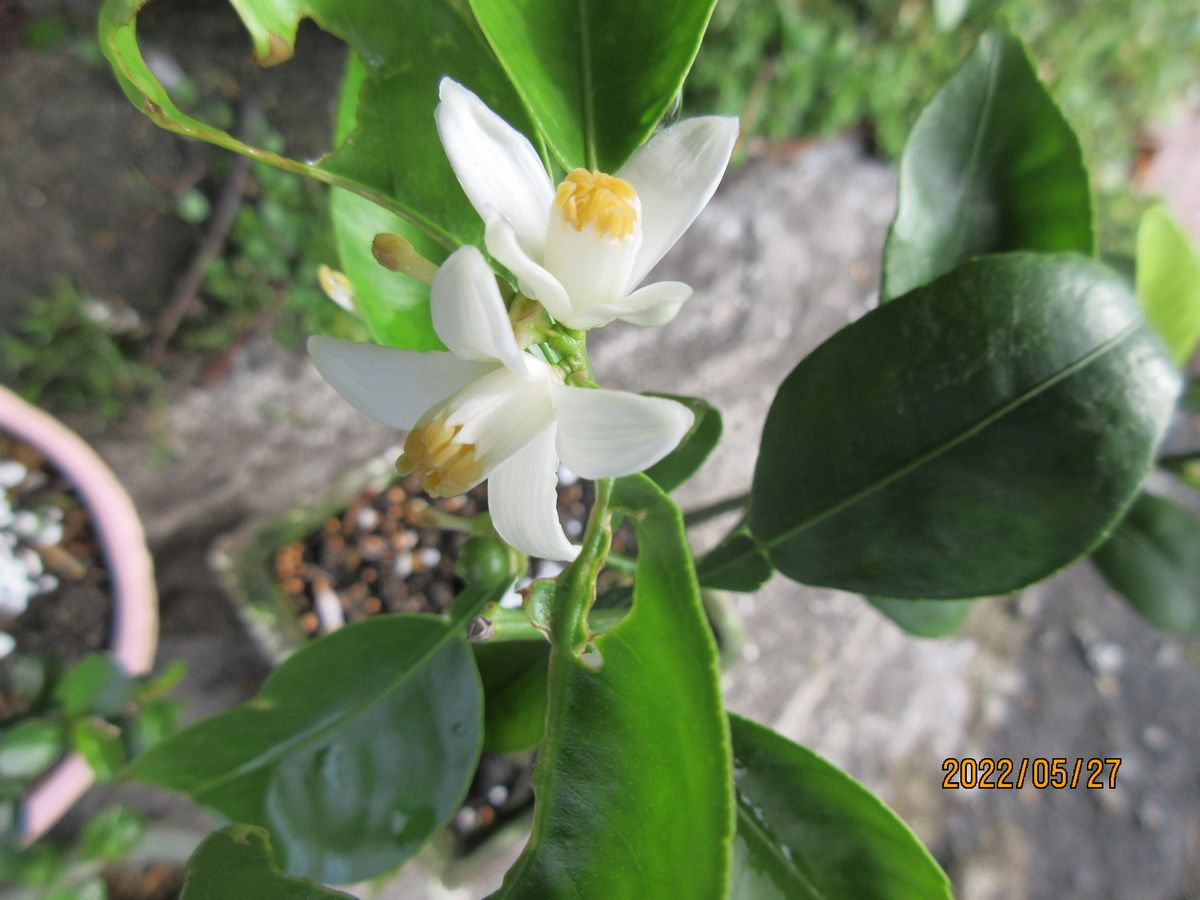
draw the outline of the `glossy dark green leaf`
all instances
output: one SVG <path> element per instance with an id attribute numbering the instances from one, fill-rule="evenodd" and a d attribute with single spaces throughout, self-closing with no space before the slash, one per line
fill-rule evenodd
<path id="1" fill-rule="evenodd" d="M 643 897 L 648 890 L 668 890 L 671 896 L 700 900 L 725 897 L 733 822 L 727 731 L 721 707 L 716 650 L 703 613 L 678 510 L 664 493 L 641 475 L 618 481 L 612 507 L 625 512 L 636 529 L 639 549 L 634 605 L 630 614 L 581 653 L 568 639 L 574 628 L 566 610 L 585 611 L 608 535 L 588 532 L 580 558 L 559 579 L 550 670 L 547 726 L 534 774 L 535 816 L 531 841 L 495 896 L 500 898 Z"/>
<path id="2" fill-rule="evenodd" d="M 730 900 L 934 900 L 952 897 L 949 880 L 910 829 L 885 804 L 863 786 L 823 758 L 759 724 L 731 714 L 737 823 Z"/>
<path id="3" fill-rule="evenodd" d="M 368 68 L 358 107 L 358 128 L 333 152 L 314 163 L 297 161 L 247 144 L 186 114 L 177 106 L 146 65 L 136 40 L 135 19 L 146 0 L 106 0 L 100 12 L 99 36 L 102 49 L 130 101 L 160 126 L 356 192 L 399 214 L 447 248 L 480 240 L 483 226 L 460 189 L 440 146 L 433 117 L 441 77 L 451 76 L 474 91 L 513 126 L 533 134 L 523 107 L 494 57 L 459 5 L 448 0 L 413 0 L 400 9 L 381 5 L 375 0 L 239 0 L 234 6 L 252 38 L 256 59 L 267 66 L 283 62 L 292 56 L 298 22 L 310 16 L 321 28 L 344 39 Z"/>
<path id="4" fill-rule="evenodd" d="M 1092 549 L 1122 515 L 1147 473 L 1179 388 L 1179 377 L 1122 279 L 1097 262 L 1079 257 L 1012 254 L 970 261 L 932 284 L 882 306 L 838 333 L 800 363 L 784 381 L 769 411 L 753 483 L 749 525 L 780 571 L 798 581 L 893 598 L 953 599 L 1006 593 L 1046 576 Z"/>
<path id="5" fill-rule="evenodd" d="M 108 717 L 117 716 L 126 709 L 133 692 L 132 680 L 121 665 L 109 654 L 94 654 L 86 657 L 68 671 L 56 687 L 55 696 L 66 714 L 77 715 L 88 713 Z"/>
<path id="6" fill-rule="evenodd" d="M 692 477 L 708 457 L 719 441 L 723 428 L 721 415 L 717 409 L 702 399 L 675 395 L 653 394 L 675 400 L 687 406 L 695 416 L 693 424 L 676 449 L 644 472 L 668 494 Z"/>
<path id="7" fill-rule="evenodd" d="M 1175 502 L 1147 493 L 1142 493 L 1110 538 L 1092 554 L 1093 562 L 1109 584 L 1128 601 L 1130 606 L 1156 627 L 1175 632 L 1194 632 L 1200 630 L 1200 517 Z"/>
<path id="8" fill-rule="evenodd" d="M 697 576 L 701 587 L 747 593 L 754 592 L 769 580 L 774 570 L 768 555 L 758 544 L 751 533 L 743 526 L 735 530 L 696 563 Z"/>
<path id="9" fill-rule="evenodd" d="M 0 779 L 29 780 L 44 772 L 66 752 L 66 737 L 62 725 L 57 721 L 49 719 L 27 719 L 5 730 L 0 739 Z"/>
<path id="10" fill-rule="evenodd" d="M 1136 280 L 1138 298 L 1152 324 L 1157 328 L 1175 361 L 1181 366 L 1187 363 L 1200 340 L 1200 256 L 1180 226 L 1161 205 L 1146 211 L 1138 230 Z"/>
<path id="11" fill-rule="evenodd" d="M 397 214 L 349 190 L 333 188 L 330 195 L 330 213 L 341 269 L 353 285 L 355 306 L 375 342 L 382 345 L 423 350 L 445 349 L 433 329 L 429 307 L 429 286 L 419 280 L 386 269 L 376 261 L 372 253 L 374 235 L 385 232 L 400 234 L 410 240 L 421 254 L 437 264 L 446 257 L 446 249 Z M 335 144 L 340 145 L 352 134 L 357 122 L 359 95 L 368 70 L 351 53 L 344 78 L 336 117 Z"/>
<path id="12" fill-rule="evenodd" d="M 189 859 L 181 900 L 232 900 L 236 898 L 259 898 L 273 900 L 353 900 L 351 895 L 326 888 L 307 879 L 289 877 L 282 872 L 274 859 L 270 835 L 262 828 L 237 825 L 224 828 L 207 837 Z"/>
<path id="13" fill-rule="evenodd" d="M 471 0 L 471 6 L 489 41 L 540 127 L 550 148 L 566 168 L 583 167 L 613 172 L 643 143 L 679 94 L 705 31 L 716 0 L 608 0 L 602 3 L 591 0 Z"/>
<path id="14" fill-rule="evenodd" d="M 236 822 L 269 827 L 287 871 L 341 884 L 373 876 L 409 858 L 456 812 L 473 775 L 482 740 L 481 690 L 462 626 L 488 603 L 497 602 L 507 587 L 508 581 L 467 588 L 475 599 L 457 622 L 424 615 L 380 616 L 351 624 L 301 649 L 273 672 L 256 699 L 185 729 L 133 761 L 131 775 L 185 792 Z"/>
<path id="15" fill-rule="evenodd" d="M 516 753 L 530 749 L 540 741 L 544 732 L 547 694 L 547 668 L 550 646 L 544 638 L 526 641 L 484 642 L 473 647 L 484 690 L 484 750 L 493 753 Z"/>
<path id="16" fill-rule="evenodd" d="M 973 256 L 1013 250 L 1094 252 L 1093 215 L 1088 177 L 1076 136 L 1041 83 L 1020 41 L 1002 30 L 985 33 L 960 70 L 939 91 L 919 117 L 907 141 L 901 161 L 898 207 L 885 247 L 882 297 L 889 300 L 937 278 Z"/>
<path id="17" fill-rule="evenodd" d="M 141 815 L 126 807 L 114 806 L 91 818 L 85 826 L 80 848 L 85 859 L 92 861 L 116 861 L 126 856 L 141 842 L 146 830 L 146 821 Z"/>
<path id="18" fill-rule="evenodd" d="M 957 632 L 964 623 L 978 600 L 974 599 L 946 600 L 902 599 L 870 596 L 863 599 L 906 632 L 915 636 L 929 638 L 943 637 Z"/>

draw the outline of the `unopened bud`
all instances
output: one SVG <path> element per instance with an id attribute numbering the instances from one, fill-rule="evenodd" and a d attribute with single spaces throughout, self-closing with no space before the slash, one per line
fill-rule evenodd
<path id="1" fill-rule="evenodd" d="M 378 233 L 372 242 L 372 253 L 378 263 L 391 271 L 400 272 L 428 284 L 432 282 L 433 278 L 437 271 L 437 266 L 420 255 L 410 241 L 400 235 L 392 233 Z"/>

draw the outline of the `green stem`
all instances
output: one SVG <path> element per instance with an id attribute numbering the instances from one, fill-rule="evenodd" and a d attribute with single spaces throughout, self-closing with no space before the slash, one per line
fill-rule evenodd
<path id="1" fill-rule="evenodd" d="M 750 491 L 739 495 L 725 498 L 703 507 L 683 513 L 683 520 L 685 528 L 697 525 L 730 512 L 744 509 L 750 500 Z"/>
<path id="2" fill-rule="evenodd" d="M 609 549 L 611 538 L 609 507 L 613 486 L 611 478 L 595 481 L 595 498 L 585 532 L 580 554 L 576 560 L 559 578 L 555 599 L 556 608 L 551 621 L 551 640 L 560 652 L 571 653 L 587 641 L 587 614 L 595 598 L 595 582 Z"/>
<path id="3" fill-rule="evenodd" d="M 532 624 L 527 614 L 522 609 L 498 609 L 488 617 L 492 624 L 492 632 L 485 642 L 494 643 L 545 640 L 545 634 Z M 588 616 L 588 626 L 591 633 L 601 634 L 609 630 L 622 620 L 628 612 L 627 607 L 616 609 L 592 609 Z"/>

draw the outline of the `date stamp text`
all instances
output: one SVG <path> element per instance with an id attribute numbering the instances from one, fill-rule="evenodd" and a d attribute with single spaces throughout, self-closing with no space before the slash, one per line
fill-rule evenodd
<path id="1" fill-rule="evenodd" d="M 1027 784 L 1038 790 L 1050 789 L 1057 790 L 1082 788 L 1092 790 L 1115 789 L 1121 758 L 1058 758 L 965 757 L 944 759 L 942 766 L 944 774 L 942 789 L 956 790 L 1023 789 Z"/>

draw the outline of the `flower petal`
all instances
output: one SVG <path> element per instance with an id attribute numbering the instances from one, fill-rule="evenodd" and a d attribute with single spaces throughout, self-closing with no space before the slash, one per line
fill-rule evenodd
<path id="1" fill-rule="evenodd" d="M 620 177 L 630 182 L 638 193 L 642 206 L 643 241 L 628 284 L 629 291 L 638 285 L 692 223 L 711 198 L 728 164 L 738 133 L 738 118 L 708 116 L 688 119 L 665 128 L 639 149 L 619 173 Z"/>
<path id="2" fill-rule="evenodd" d="M 592 479 L 621 476 L 644 470 L 674 449 L 693 424 L 694 415 L 690 409 L 673 400 L 610 390 L 579 388 L 551 384 L 550 395 L 558 421 L 557 450 L 565 465 L 581 477 Z"/>
<path id="3" fill-rule="evenodd" d="M 591 328 L 603 325 L 618 318 L 636 325 L 647 327 L 662 325 L 674 318 L 684 303 L 693 293 L 691 287 L 680 282 L 658 282 L 644 287 L 628 295 L 616 303 L 590 307 L 573 316 L 574 322 L 569 324 L 576 328 Z"/>
<path id="4" fill-rule="evenodd" d="M 319 372 L 331 386 L 359 411 L 375 420 L 399 429 L 410 429 L 430 406 L 450 396 L 495 369 L 497 365 L 463 360 L 450 353 L 411 351 L 314 335 L 308 342 L 308 350 Z"/>
<path id="5" fill-rule="evenodd" d="M 541 252 L 554 188 L 537 153 L 528 140 L 484 104 L 475 94 L 449 78 L 443 78 L 439 87 L 440 102 L 434 112 L 440 138 L 455 174 L 472 205 L 484 217 L 486 208 L 493 208 L 512 224 L 524 245 L 532 252 Z"/>
<path id="6" fill-rule="evenodd" d="M 572 313 L 570 300 L 562 284 L 523 249 L 512 226 L 493 211 L 485 214 L 485 243 L 492 256 L 511 271 L 519 280 L 522 292 L 541 303 L 554 318 L 570 325 L 569 319 Z"/>
<path id="7" fill-rule="evenodd" d="M 465 246 L 454 252 L 438 270 L 431 285 L 431 312 L 434 329 L 450 351 L 461 359 L 483 361 L 499 360 L 513 373 L 524 378 L 534 378 L 533 358 L 519 349 L 494 274 L 480 251 L 472 246 Z"/>
<path id="8" fill-rule="evenodd" d="M 558 459 L 555 450 L 555 428 L 551 426 L 541 432 L 525 449 L 497 467 L 490 475 L 488 486 L 489 511 L 496 530 L 507 543 L 528 554 L 550 560 L 569 561 L 577 556 L 579 548 L 570 544 L 563 531 L 557 515 L 557 477 Z"/>

